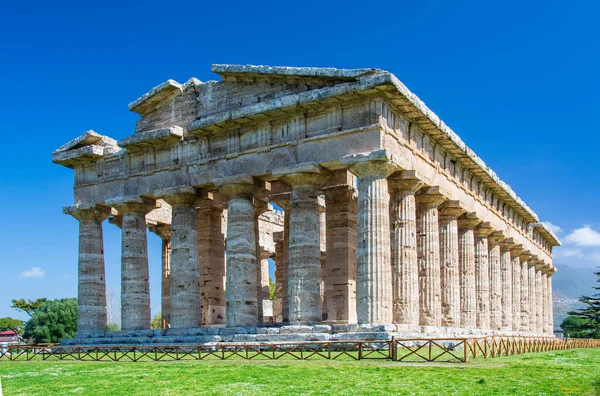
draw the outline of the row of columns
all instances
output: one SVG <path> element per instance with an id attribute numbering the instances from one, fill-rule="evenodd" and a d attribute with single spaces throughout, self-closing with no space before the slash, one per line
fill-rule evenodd
<path id="1" fill-rule="evenodd" d="M 426 186 L 415 171 L 402 171 L 385 159 L 357 158 L 347 168 L 358 178 L 358 197 L 351 182 L 325 186 L 327 234 L 327 253 L 324 268 L 321 263 L 319 193 L 325 181 L 334 175 L 315 164 L 307 164 L 273 174 L 292 189 L 280 205 L 286 209 L 281 266 L 282 317 L 286 321 L 299 324 L 320 322 L 323 318 L 322 283 L 324 277 L 327 320 L 339 322 L 381 324 L 395 323 L 410 326 L 456 327 L 548 333 L 552 331 L 551 268 L 470 213 L 435 186 Z M 264 209 L 254 199 L 265 187 L 263 182 L 248 174 L 214 181 L 228 201 L 225 292 L 226 307 L 214 311 L 224 315 L 227 326 L 257 326 L 261 315 L 261 263 L 257 218 Z M 190 186 L 156 191 L 155 196 L 169 202 L 173 211 L 169 243 L 163 238 L 163 254 L 170 254 L 168 273 L 170 277 L 169 299 L 171 328 L 199 327 L 203 320 L 201 280 L 206 281 L 198 263 L 224 254 L 210 251 L 212 236 L 198 223 L 200 207 L 196 190 Z M 122 329 L 147 329 L 150 322 L 147 248 L 145 215 L 154 208 L 150 201 L 137 197 L 105 203 L 116 208 L 122 216 Z M 80 222 L 80 330 L 97 330 L 106 326 L 101 222 L 108 216 L 105 209 L 89 208 L 70 211 Z M 211 223 L 211 211 L 204 211 L 206 222 Z"/>

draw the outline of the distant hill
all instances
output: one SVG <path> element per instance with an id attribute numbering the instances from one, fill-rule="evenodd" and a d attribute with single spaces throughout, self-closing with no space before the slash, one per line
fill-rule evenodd
<path id="1" fill-rule="evenodd" d="M 592 273 L 598 270 L 591 268 L 577 268 L 562 264 L 557 264 L 558 271 L 552 276 L 553 286 L 553 294 L 555 319 L 555 329 L 558 329 L 560 324 L 567 315 L 568 312 L 581 307 L 581 303 L 578 302 L 578 298 L 584 294 L 594 294 L 595 290 L 591 288 L 598 285 L 596 281 L 597 277 Z"/>

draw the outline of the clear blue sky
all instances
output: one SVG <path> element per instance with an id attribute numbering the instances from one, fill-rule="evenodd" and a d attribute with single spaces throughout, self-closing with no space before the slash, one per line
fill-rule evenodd
<path id="1" fill-rule="evenodd" d="M 137 115 L 127 111 L 127 104 L 154 86 L 170 78 L 183 82 L 193 76 L 203 81 L 219 77 L 210 73 L 211 63 L 229 63 L 337 67 L 342 68 L 377 67 L 394 73 L 451 127 L 546 221 L 560 227 L 559 236 L 567 242 L 557 253 L 556 265 L 591 266 L 600 264 L 600 175 L 598 150 L 600 139 L 598 127 L 600 51 L 600 3 L 593 1 L 488 1 L 351 2 L 238 2 L 165 2 L 168 6 L 143 2 L 56 2 L 3 0 L 0 9 L 0 129 L 2 140 L 0 163 L 0 316 L 23 316 L 10 309 L 11 298 L 63 297 L 76 295 L 77 221 L 61 213 L 61 208 L 72 203 L 73 171 L 51 163 L 51 151 L 90 128 L 119 140 L 133 133 Z M 108 285 L 117 291 L 119 286 L 120 232 L 115 226 L 105 224 L 105 247 Z M 154 235 L 150 239 L 152 309 L 159 310 L 160 242 Z"/>

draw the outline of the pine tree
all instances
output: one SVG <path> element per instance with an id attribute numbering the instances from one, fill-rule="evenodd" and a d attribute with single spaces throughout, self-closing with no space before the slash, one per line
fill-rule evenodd
<path id="1" fill-rule="evenodd" d="M 579 330 L 587 333 L 590 338 L 600 338 L 600 285 L 592 288 L 599 291 L 593 295 L 584 295 L 578 300 L 583 303 L 585 306 L 577 311 L 569 312 L 569 315 L 577 316 L 582 319 Z M 597 282 L 600 283 L 600 272 L 593 272 L 598 278 Z"/>

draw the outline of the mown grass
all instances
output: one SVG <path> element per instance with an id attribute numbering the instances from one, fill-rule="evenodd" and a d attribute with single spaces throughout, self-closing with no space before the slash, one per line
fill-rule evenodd
<path id="1" fill-rule="evenodd" d="M 353 395 L 371 394 L 510 395 L 600 395 L 600 349 L 578 349 L 487 359 L 476 359 L 467 364 L 447 364 L 402 363 L 387 361 L 288 360 L 282 361 L 248 361 L 240 359 L 221 361 L 119 362 L 39 361 L 0 362 L 0 375 L 5 396 L 47 394 L 133 395 L 207 394 L 211 395 L 286 394 L 330 394 Z"/>

